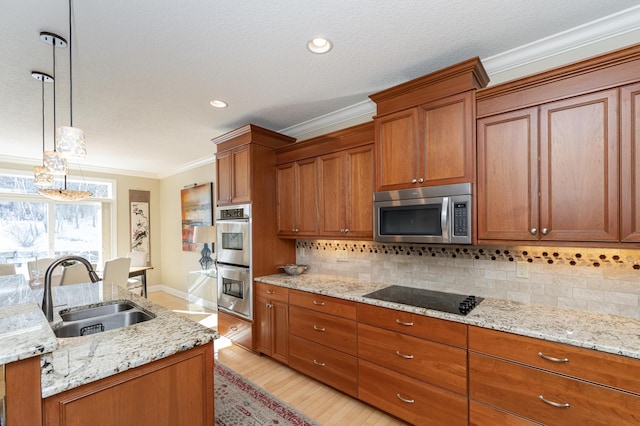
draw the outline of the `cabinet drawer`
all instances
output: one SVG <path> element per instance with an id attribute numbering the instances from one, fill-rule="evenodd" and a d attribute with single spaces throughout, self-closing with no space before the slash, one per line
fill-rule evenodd
<path id="1" fill-rule="evenodd" d="M 467 326 L 463 324 L 397 310 L 359 303 L 357 306 L 358 321 L 390 330 L 423 338 L 459 347 L 466 348 L 467 336 Z"/>
<path id="2" fill-rule="evenodd" d="M 358 324 L 358 357 L 431 384 L 462 394 L 467 395 L 467 352 L 462 349 L 437 343 L 363 324 Z"/>
<path id="3" fill-rule="evenodd" d="M 533 338 L 477 327 L 469 327 L 469 350 L 476 351 L 552 371 L 640 394 L 640 381 L 637 376 L 640 371 L 640 361 L 630 358 Z M 546 359 L 542 356 L 555 358 L 558 362 Z M 559 362 L 559 360 L 569 360 L 566 362 Z M 634 374 L 629 373 L 636 370 Z"/>
<path id="4" fill-rule="evenodd" d="M 263 297 L 269 300 L 276 300 L 286 302 L 288 302 L 288 298 L 289 290 L 288 288 L 275 285 L 268 284 L 256 281 L 254 286 L 256 293 L 256 297 Z"/>
<path id="5" fill-rule="evenodd" d="M 359 382 L 358 393 L 360 399 L 370 404 L 413 424 L 420 425 L 467 425 L 467 398 L 462 396 L 424 383 L 360 359 L 358 366 L 359 370 L 358 377 Z"/>
<path id="6" fill-rule="evenodd" d="M 290 290 L 289 295 L 289 304 L 296 305 L 309 309 L 334 315 L 353 320 L 356 320 L 356 306 L 355 302 L 318 294 L 299 291 L 297 290 Z"/>
<path id="7" fill-rule="evenodd" d="M 469 397 L 539 422 L 551 425 L 578 425 L 582 424 L 633 425 L 640 425 L 640 397 L 628 393 L 543 371 L 471 352 L 469 356 Z M 543 401 L 541 397 L 558 404 L 569 404 L 568 408 L 554 406 Z"/>
<path id="8" fill-rule="evenodd" d="M 354 397 L 357 397 L 357 359 L 353 356 L 348 355 L 328 348 L 324 346 L 294 336 L 290 336 L 289 341 L 290 348 L 289 353 L 289 366 Z"/>
<path id="9" fill-rule="evenodd" d="M 231 340 L 235 343 L 248 349 L 253 350 L 252 333 L 252 322 L 240 318 L 222 311 L 218 309 L 218 330 L 219 334 L 224 336 Z"/>
<path id="10" fill-rule="evenodd" d="M 530 426 L 541 425 L 541 423 L 534 422 L 505 412 L 470 399 L 469 404 L 469 426 L 493 426 L 497 425 L 508 426 Z"/>
<path id="11" fill-rule="evenodd" d="M 290 320 L 289 327 L 290 333 L 306 339 L 355 356 L 357 352 L 356 342 L 357 340 L 357 330 L 355 321 L 351 321 L 346 319 L 313 311 L 295 306 L 290 306 Z"/>

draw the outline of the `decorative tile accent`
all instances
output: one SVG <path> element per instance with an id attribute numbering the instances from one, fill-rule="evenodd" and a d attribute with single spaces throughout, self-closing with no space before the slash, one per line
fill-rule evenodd
<path id="1" fill-rule="evenodd" d="M 581 266 L 608 267 L 614 266 L 640 270 L 640 250 L 632 250 L 577 248 L 525 246 L 512 247 L 494 246 L 434 245 L 343 241 L 308 240 L 297 240 L 297 249 L 303 249 L 316 250 L 324 252 L 342 252 L 380 254 L 404 256 L 420 256 L 441 258 L 482 260 L 511 262 L 522 261 L 539 264 Z"/>

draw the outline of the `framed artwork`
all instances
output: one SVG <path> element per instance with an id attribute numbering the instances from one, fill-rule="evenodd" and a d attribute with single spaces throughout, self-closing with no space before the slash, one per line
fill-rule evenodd
<path id="1" fill-rule="evenodd" d="M 207 184 L 196 185 L 181 190 L 181 207 L 182 229 L 182 251 L 198 251 L 199 244 L 192 242 L 193 236 L 193 227 L 203 225 L 213 225 L 213 183 L 205 183 Z"/>
<path id="2" fill-rule="evenodd" d="M 147 252 L 150 259 L 150 252 L 151 248 L 150 241 L 150 191 L 129 190 L 130 214 L 130 251 L 135 252 Z"/>

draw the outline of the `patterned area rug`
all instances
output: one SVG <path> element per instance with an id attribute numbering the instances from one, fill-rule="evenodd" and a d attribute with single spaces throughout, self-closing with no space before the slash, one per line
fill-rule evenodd
<path id="1" fill-rule="evenodd" d="M 214 387 L 215 409 L 215 424 L 221 426 L 246 426 L 261 425 L 302 426 L 319 426 L 318 424 L 275 397 L 259 386 L 245 379 L 216 360 L 214 370 L 215 383 Z"/>

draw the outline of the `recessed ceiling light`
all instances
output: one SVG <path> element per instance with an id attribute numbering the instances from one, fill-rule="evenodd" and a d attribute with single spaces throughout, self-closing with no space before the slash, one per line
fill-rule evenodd
<path id="1" fill-rule="evenodd" d="M 310 51 L 314 53 L 321 54 L 329 52 L 332 48 L 332 44 L 330 40 L 321 37 L 317 37 L 312 39 L 308 42 L 307 46 Z"/>
<path id="2" fill-rule="evenodd" d="M 229 105 L 224 101 L 220 100 L 212 100 L 211 102 L 210 100 L 210 105 L 217 108 L 225 108 Z"/>

